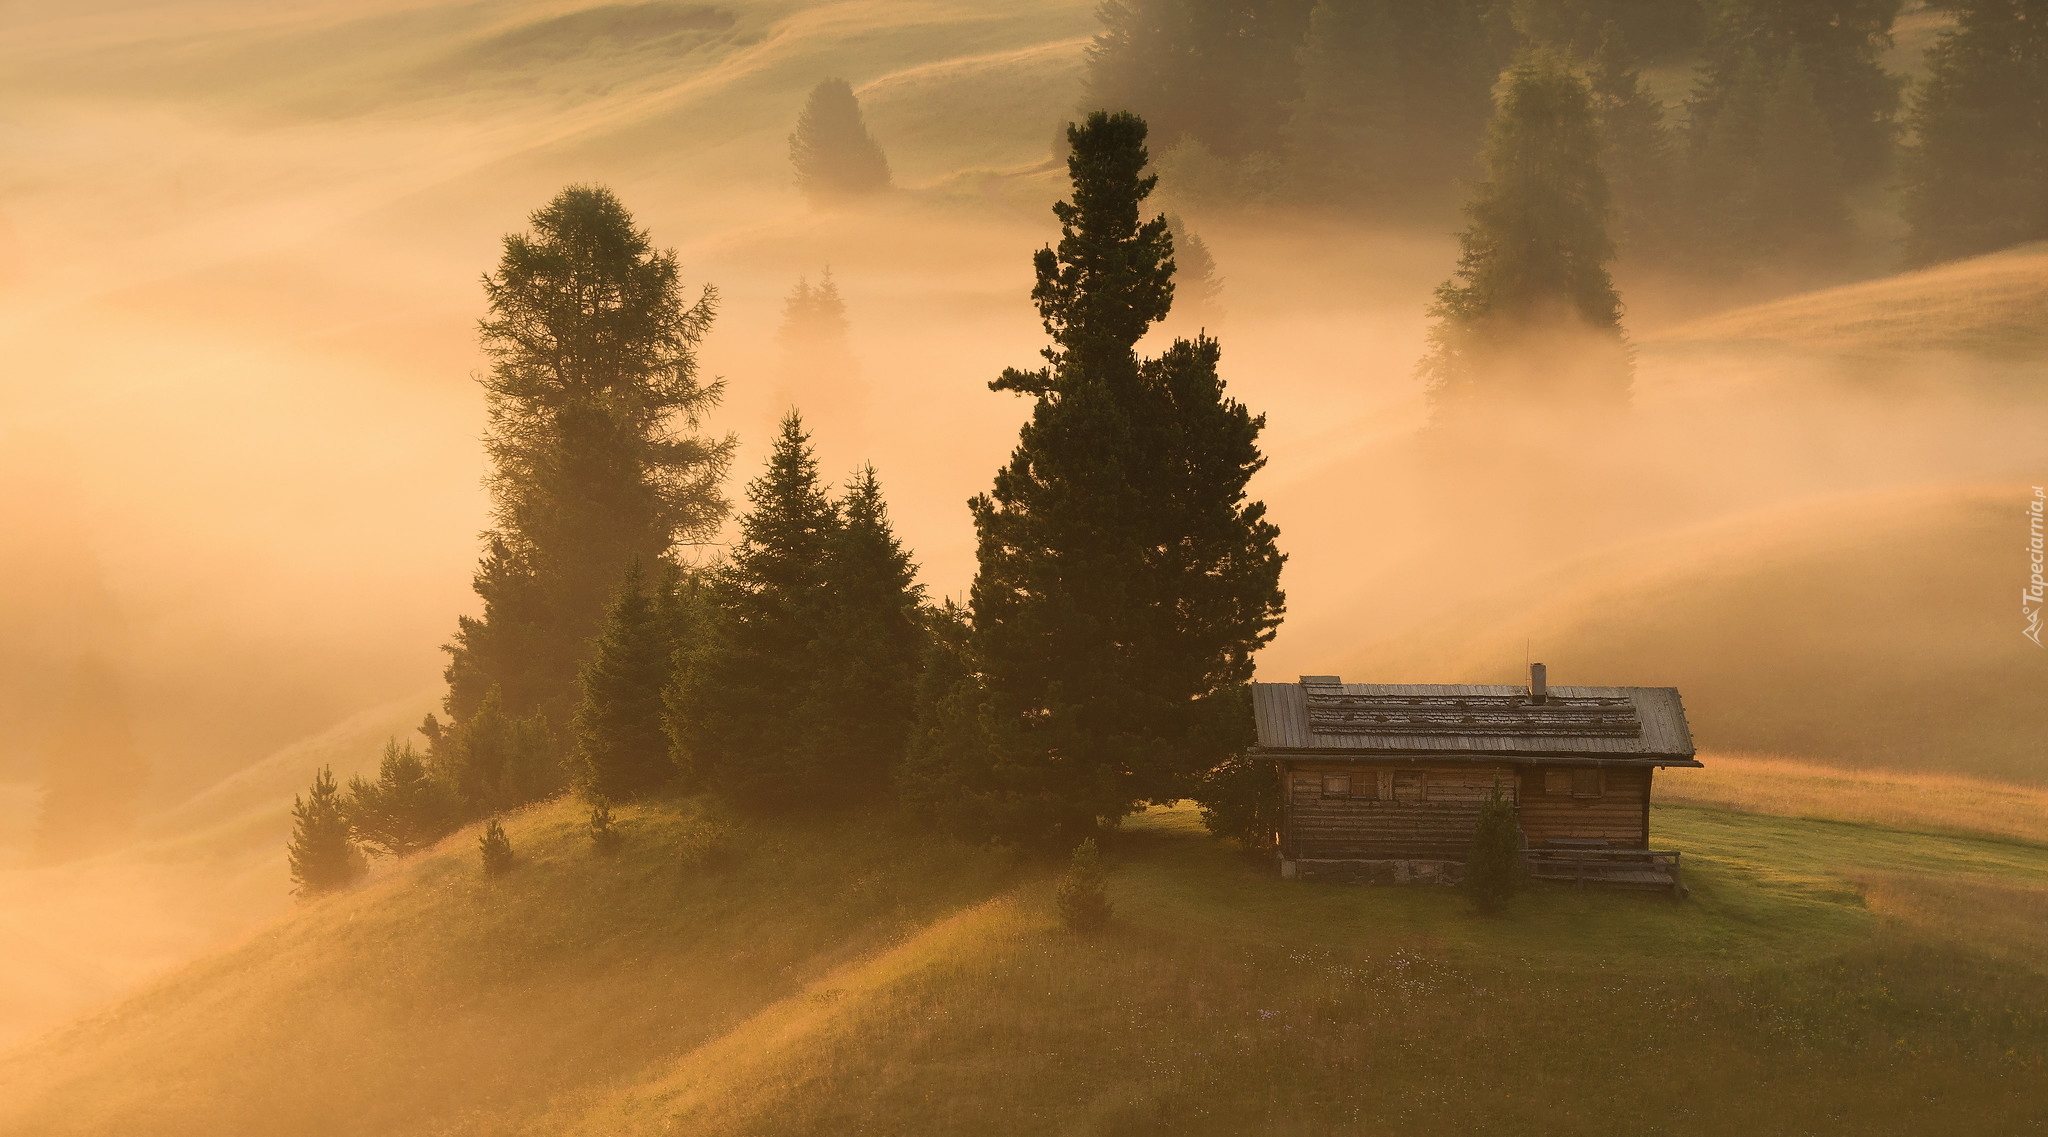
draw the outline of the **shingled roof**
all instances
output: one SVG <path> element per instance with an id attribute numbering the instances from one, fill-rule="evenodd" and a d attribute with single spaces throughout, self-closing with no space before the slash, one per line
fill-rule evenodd
<path id="1" fill-rule="evenodd" d="M 1463 757 L 1478 761 L 1569 759 L 1661 766 L 1698 766 L 1678 691 L 1674 688 L 1551 686 L 1539 704 L 1524 687 L 1493 685 L 1345 684 L 1336 676 L 1303 676 L 1298 683 L 1253 683 L 1258 752 L 1337 758 L 1427 758 L 1433 761 Z"/>

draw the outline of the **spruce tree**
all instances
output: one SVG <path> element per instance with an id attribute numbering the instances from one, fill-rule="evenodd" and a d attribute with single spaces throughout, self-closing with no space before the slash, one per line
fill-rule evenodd
<path id="1" fill-rule="evenodd" d="M 1064 926 L 1071 931 L 1086 933 L 1099 930 L 1108 924 L 1113 914 L 1113 905 L 1108 896 L 1097 843 L 1094 838 L 1087 838 L 1072 851 L 1068 869 L 1056 891 L 1056 906 Z"/>
<path id="2" fill-rule="evenodd" d="M 1624 257 L 1647 258 L 1668 251 L 1675 218 L 1676 173 L 1672 145 L 1664 124 L 1663 105 L 1641 84 L 1640 71 L 1617 23 L 1606 24 L 1588 70 L 1588 82 L 1601 141 L 1601 166 L 1611 189 L 1614 204 L 1612 233 L 1619 251 Z"/>
<path id="3" fill-rule="evenodd" d="M 657 598 L 650 596 L 638 561 L 630 563 L 580 677 L 582 699 L 574 718 L 578 782 L 590 796 L 625 801 L 666 784 L 675 773 L 664 723 L 663 697 L 672 677 L 674 650 Z"/>
<path id="4" fill-rule="evenodd" d="M 875 471 L 870 465 L 854 477 L 839 505 L 840 523 L 829 532 L 823 551 L 825 587 L 818 597 L 811 651 L 812 686 L 800 712 L 808 734 L 803 743 L 807 762 L 817 768 L 821 790 L 845 801 L 872 799 L 887 792 L 891 769 L 901 760 L 911 732 L 922 643 L 919 619 L 923 588 L 915 582 L 916 568 L 891 528 Z"/>
<path id="5" fill-rule="evenodd" d="M 1217 272 L 1216 262 L 1205 241 L 1190 229 L 1179 215 L 1168 213 L 1167 218 L 1176 264 L 1175 299 L 1172 312 L 1176 319 L 1201 327 L 1216 324 L 1222 317 L 1221 299 L 1223 282 Z"/>
<path id="6" fill-rule="evenodd" d="M 364 856 L 351 841 L 350 829 L 339 790 L 329 767 L 323 767 L 317 774 L 307 796 L 295 798 L 292 809 L 293 832 L 286 852 L 295 893 L 303 899 L 342 888 L 360 878 L 367 868 Z"/>
<path id="7" fill-rule="evenodd" d="M 1955 0 L 1947 5 L 1956 20 L 1925 53 L 1930 76 L 1915 96 L 1910 120 L 1915 143 L 1906 156 L 1905 217 L 1910 227 L 1906 245 L 1908 259 L 1916 265 L 1987 252 L 2048 236 L 2048 0 Z"/>
<path id="8" fill-rule="evenodd" d="M 995 755 L 983 718 L 986 696 L 978 666 L 973 662 L 968 611 L 950 599 L 924 614 L 923 644 L 915 691 L 913 724 L 904 759 L 894 777 L 898 802 L 913 821 L 971 840 L 984 840 L 990 831 L 1013 831 L 1015 827 L 996 824 L 992 815 Z"/>
<path id="9" fill-rule="evenodd" d="M 1488 175 L 1466 208 L 1471 224 L 1460 236 L 1463 252 L 1454 279 L 1438 288 L 1430 353 L 1419 367 L 1439 413 L 1459 414 L 1505 399 L 1618 403 L 1626 398 L 1631 368 L 1620 327 L 1621 304 L 1605 266 L 1615 252 L 1606 230 L 1610 195 L 1599 162 L 1601 142 L 1587 85 L 1566 60 L 1548 49 L 1531 49 L 1509 71 L 1483 156 Z"/>
<path id="10" fill-rule="evenodd" d="M 1096 9 L 1103 28 L 1089 47 L 1084 104 L 1135 112 L 1155 124 L 1162 146 L 1190 138 L 1226 161 L 1277 149 L 1296 84 L 1295 56 L 1305 33 L 1312 0 L 1106 0 Z"/>
<path id="11" fill-rule="evenodd" d="M 494 687 L 468 717 L 456 725 L 444 725 L 430 715 L 420 731 L 429 739 L 428 763 L 435 778 L 449 786 L 462 805 L 462 816 L 468 820 L 553 797 L 567 785 L 569 773 L 559 741 L 544 712 L 538 711 L 522 720 L 506 714 L 500 692 Z"/>
<path id="12" fill-rule="evenodd" d="M 374 855 L 402 857 L 422 849 L 453 831 L 460 825 L 463 805 L 452 787 L 431 777 L 428 766 L 410 746 L 393 739 L 386 744 L 376 781 L 368 781 L 359 776 L 352 778 L 343 808 L 353 839 Z"/>
<path id="13" fill-rule="evenodd" d="M 487 877 L 498 876 L 509 870 L 514 863 L 514 850 L 498 818 L 492 817 L 487 822 L 479 837 L 479 848 L 482 870 Z"/>
<path id="14" fill-rule="evenodd" d="M 1244 487 L 1264 461 L 1255 442 L 1264 422 L 1224 395 L 1215 340 L 1178 341 L 1159 359 L 1140 361 L 1134 345 L 1170 309 L 1174 264 L 1166 219 L 1141 220 L 1141 208 L 1156 179 L 1144 176 L 1146 124 L 1134 115 L 1097 112 L 1071 133 L 1073 200 L 1055 204 L 1062 240 L 1037 254 L 1034 299 L 1053 342 L 1039 371 L 1006 371 L 991 387 L 1034 396 L 1033 414 L 990 492 L 972 500 L 980 561 L 972 592 L 973 654 L 985 679 L 993 756 L 987 783 L 970 789 L 996 805 L 1017 840 L 1075 839 L 1149 801 L 1178 798 L 1233 745 L 1240 731 L 1233 689 L 1249 679 L 1251 653 L 1270 638 L 1282 611 L 1276 532 Z"/>
<path id="15" fill-rule="evenodd" d="M 764 472 L 746 488 L 750 508 L 739 520 L 739 539 L 711 584 L 712 624 L 673 687 L 668 702 L 668 722 L 678 761 L 689 780 L 757 807 L 825 800 L 826 788 L 804 747 L 815 735 L 798 711 L 815 688 L 816 658 L 813 649 L 820 601 L 826 590 L 825 557 L 839 524 L 839 514 L 823 489 L 801 417 L 793 410 L 784 420 Z"/>
<path id="16" fill-rule="evenodd" d="M 474 584 L 484 606 L 482 618 L 462 617 L 450 650 L 448 709 L 459 727 L 498 688 L 505 713 L 521 719 L 538 711 L 564 725 L 573 709 L 577 671 L 622 571 L 634 558 L 652 564 L 681 541 L 705 538 L 727 512 L 719 489 L 734 443 L 690 434 L 719 399 L 720 383 L 700 384 L 694 350 L 713 319 L 715 292 L 707 286 L 696 302 L 685 302 L 674 253 L 654 250 L 615 195 L 600 187 L 576 185 L 531 217 L 534 233 L 508 235 L 498 272 L 483 279 L 490 313 L 480 326 L 491 369 L 482 380 L 488 400 L 493 528 Z"/>
<path id="17" fill-rule="evenodd" d="M 1762 222 L 1757 211 L 1762 204 L 1759 148 L 1770 100 L 1769 79 L 1762 59 L 1750 52 L 1726 81 L 1713 123 L 1696 142 L 1688 167 L 1694 258 L 1703 266 L 1732 271 L 1755 262 L 1762 253 L 1755 240 Z"/>
<path id="18" fill-rule="evenodd" d="M 846 79 L 830 78 L 821 81 L 812 91 L 800 113 L 788 144 L 798 187 L 816 204 L 826 204 L 869 195 L 889 188 L 891 177 L 886 156 L 868 131 L 857 97 Z"/>
<path id="19" fill-rule="evenodd" d="M 1828 123 L 1814 97 L 1814 89 L 1799 52 L 1787 55 L 1774 80 L 1757 143 L 1757 245 L 1776 259 L 1827 258 L 1841 255 L 1850 239 L 1851 233 L 1843 165 Z"/>

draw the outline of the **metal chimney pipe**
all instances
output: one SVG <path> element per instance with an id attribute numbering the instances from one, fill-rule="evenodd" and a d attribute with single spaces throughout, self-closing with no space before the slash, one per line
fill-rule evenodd
<path id="1" fill-rule="evenodd" d="M 1544 705 L 1547 699 L 1547 672 L 1544 664 L 1539 662 L 1530 665 L 1530 683 L 1529 687 L 1530 701 L 1533 705 Z"/>

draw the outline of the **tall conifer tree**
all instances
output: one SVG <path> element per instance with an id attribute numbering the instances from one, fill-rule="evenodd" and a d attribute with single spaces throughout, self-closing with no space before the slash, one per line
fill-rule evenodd
<path id="1" fill-rule="evenodd" d="M 755 805 L 796 804 L 811 794 L 822 800 L 832 787 L 816 784 L 814 764 L 804 745 L 813 738 L 800 711 L 814 689 L 818 606 L 829 583 L 825 575 L 826 554 L 841 520 L 826 494 L 800 416 L 792 411 L 784 420 L 764 472 L 746 488 L 750 509 L 740 517 L 740 538 L 711 585 L 712 625 L 670 694 L 668 719 L 679 762 L 692 781 Z"/>
<path id="2" fill-rule="evenodd" d="M 1642 84 L 1639 69 L 1617 23 L 1606 24 L 1587 74 L 1602 145 L 1601 165 L 1614 196 L 1613 235 L 1622 256 L 1647 257 L 1668 250 L 1675 212 L 1676 172 L 1661 103 Z"/>
<path id="3" fill-rule="evenodd" d="M 1504 398 L 1618 401 L 1626 397 L 1631 371 L 1620 328 L 1621 304 L 1605 266 L 1615 254 L 1606 230 L 1610 194 L 1599 163 L 1601 142 L 1587 85 L 1566 60 L 1548 49 L 1532 49 L 1510 70 L 1483 156 L 1488 175 L 1467 206 L 1470 225 L 1460 236 L 1463 252 L 1455 277 L 1438 289 L 1430 354 L 1420 366 L 1439 412 L 1457 412 Z"/>
<path id="4" fill-rule="evenodd" d="M 859 102 L 848 80 L 828 77 L 812 89 L 788 142 L 798 187 L 816 204 L 825 204 L 870 195 L 889 188 L 891 176 L 886 156 L 867 128 Z"/>
<path id="5" fill-rule="evenodd" d="M 648 594 L 643 571 L 637 561 L 629 565 L 581 675 L 582 701 L 575 715 L 576 761 L 580 784 L 592 798 L 616 800 L 630 799 L 668 782 L 674 774 L 663 717 L 663 696 L 672 678 L 674 649 L 659 599 Z"/>
<path id="6" fill-rule="evenodd" d="M 1915 143 L 1905 162 L 1908 259 L 1921 264 L 1996 250 L 2017 243 L 2048 238 L 2048 0 L 1956 0 L 1943 6 L 1954 10 L 1955 22 L 1925 53 L 1930 75 L 1915 99 L 1911 116 Z"/>
<path id="7" fill-rule="evenodd" d="M 1159 360 L 1140 361 L 1134 345 L 1171 307 L 1174 264 L 1166 219 L 1141 220 L 1141 208 L 1156 179 L 1144 176 L 1146 125 L 1134 115 L 1097 112 L 1070 132 L 1073 200 L 1055 204 L 1062 240 L 1037 254 L 1034 298 L 1051 339 L 1044 369 L 1006 372 L 991 387 L 1034 396 L 1034 413 L 990 492 L 972 500 L 980 562 L 973 588 L 973 653 L 984 676 L 994 733 L 988 783 L 966 789 L 986 799 L 1014 838 L 1072 840 L 1101 824 L 1113 824 L 1142 802 L 1179 797 L 1243 735 L 1234 689 L 1250 678 L 1252 652 L 1271 637 L 1282 609 L 1276 531 L 1243 491 L 1264 460 L 1255 442 L 1264 423 L 1222 393 L 1215 340 L 1179 341 Z"/>
<path id="8" fill-rule="evenodd" d="M 482 380 L 488 400 L 493 528 L 474 584 L 485 605 L 482 618 L 463 617 L 450 647 L 448 708 L 460 726 L 496 687 L 507 713 L 518 719 L 538 711 L 563 724 L 574 708 L 577 670 L 621 573 L 636 558 L 651 564 L 680 541 L 708 536 L 722 520 L 727 506 L 718 490 L 734 443 L 690 434 L 719 397 L 720 383 L 699 383 L 694 349 L 712 322 L 716 293 L 708 286 L 695 302 L 685 302 L 674 253 L 655 250 L 613 193 L 600 187 L 576 185 L 531 217 L 534 233 L 508 235 L 498 272 L 483 279 L 490 312 L 480 328 L 492 369 Z"/>
<path id="9" fill-rule="evenodd" d="M 317 774 L 307 796 L 295 798 L 292 809 L 293 831 L 286 851 L 295 893 L 303 899 L 342 888 L 360 878 L 367 869 L 365 857 L 353 843 L 340 791 L 329 768 L 323 767 Z"/>

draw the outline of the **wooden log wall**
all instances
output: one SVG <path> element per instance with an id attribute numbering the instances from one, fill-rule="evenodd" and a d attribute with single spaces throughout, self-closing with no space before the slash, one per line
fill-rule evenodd
<path id="1" fill-rule="evenodd" d="M 1481 805 L 1497 782 L 1506 796 L 1515 798 L 1520 782 L 1513 767 L 1402 767 L 1380 769 L 1352 764 L 1300 763 L 1285 770 L 1288 805 L 1283 847 L 1286 856 L 1296 859 L 1410 859 L 1463 861 L 1468 853 Z M 1335 787 L 1328 779 L 1348 779 L 1342 793 L 1325 792 Z"/>
<path id="2" fill-rule="evenodd" d="M 1559 767 L 1525 769 L 1521 776 L 1520 817 L 1522 829 L 1534 849 L 1553 841 L 1605 841 L 1613 848 L 1648 848 L 1647 809 L 1652 771 L 1648 768 L 1607 768 L 1596 770 L 1601 784 L 1597 796 L 1574 796 L 1568 778 L 1558 778 Z"/>

